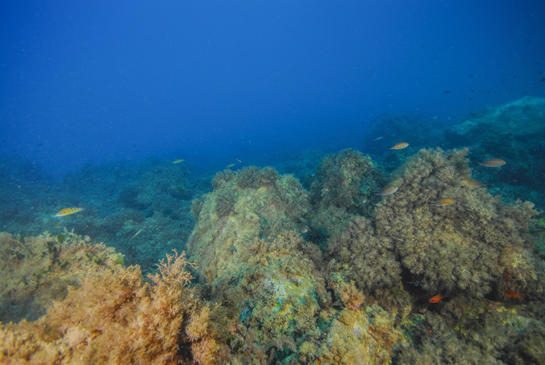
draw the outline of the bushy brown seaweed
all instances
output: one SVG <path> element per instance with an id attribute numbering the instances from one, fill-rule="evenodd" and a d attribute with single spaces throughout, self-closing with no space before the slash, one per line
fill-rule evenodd
<path id="1" fill-rule="evenodd" d="M 383 181 L 383 177 L 375 162 L 373 162 L 369 156 L 365 156 L 361 152 L 351 149 L 345 149 L 336 154 L 326 156 L 321 161 L 316 170 L 315 179 L 310 188 L 311 194 L 311 199 L 313 204 L 325 208 L 331 206 L 343 208 L 349 211 L 360 211 L 365 208 L 367 200 L 371 199 L 373 192 L 379 191 Z"/>
<path id="2" fill-rule="evenodd" d="M 460 181 L 470 173 L 465 156 L 467 150 L 446 152 L 437 150 L 421 150 L 392 175 L 391 184 L 399 187 L 399 191 L 382 199 L 375 210 L 373 222 L 378 236 L 391 239 L 403 266 L 413 274 L 423 276 L 422 287 L 431 293 L 448 293 L 454 290 L 462 290 L 477 296 L 483 296 L 490 292 L 508 266 L 500 261 L 503 251 L 530 247 L 531 243 L 523 233 L 531 216 L 537 213 L 530 202 L 513 206 L 503 204 L 484 189 L 466 186 Z M 441 198 L 451 198 L 456 200 L 455 204 L 435 207 L 434 202 Z M 519 275 L 528 279 L 525 285 L 538 286 L 531 281 L 538 278 L 530 272 Z M 532 265 L 526 265 L 525 270 L 534 271 Z"/>
<path id="3" fill-rule="evenodd" d="M 36 319 L 45 314 L 48 308 L 52 306 L 54 301 L 62 301 L 68 293 L 67 286 L 78 286 L 88 272 L 100 272 L 110 263 L 123 263 L 123 256 L 113 249 L 102 244 L 93 244 L 88 236 L 82 237 L 66 230 L 58 235 L 53 235 L 46 233 L 37 237 L 31 237 L 23 238 L 6 233 L 0 233 L 0 275 L 2 282 L 0 289 L 0 321 L 4 322 Z"/>
<path id="4" fill-rule="evenodd" d="M 443 307 L 440 313 L 428 313 L 424 316 L 417 314 L 413 315 L 409 337 L 418 341 L 413 346 L 405 347 L 398 355 L 398 363 L 406 365 L 451 363 L 462 364 L 540 364 L 545 363 L 545 354 L 543 345 L 545 341 L 545 325 L 527 315 L 529 309 L 524 306 L 507 307 L 498 302 L 494 302 L 483 299 L 476 300 L 459 297 L 453 300 Z"/>
<path id="5" fill-rule="evenodd" d="M 145 283 L 138 267 L 126 268 L 110 263 L 107 270 L 90 273 L 79 288 L 70 288 L 66 299 L 56 303 L 46 316 L 35 322 L 3 325 L 0 330 L 0 361 L 71 364 L 71 363 L 146 364 L 150 363 L 159 364 L 192 363 L 193 358 L 201 364 L 213 364 L 220 347 L 210 335 L 209 324 L 211 320 L 210 309 L 197 303 L 193 290 L 188 287 L 192 275 L 185 269 L 188 264 L 184 254 L 167 255 L 167 260 L 160 263 L 158 273 L 149 276 L 151 283 Z"/>
<path id="6" fill-rule="evenodd" d="M 330 256 L 334 258 L 339 263 L 346 266 L 345 274 L 347 275 L 348 279 L 357 282 L 359 287 L 366 293 L 372 293 L 374 289 L 390 288 L 401 281 L 401 265 L 396 259 L 393 242 L 390 238 L 384 237 L 376 236 L 370 221 L 362 217 L 357 217 L 351 221 L 349 225 L 342 233 L 331 239 L 328 248 Z"/>

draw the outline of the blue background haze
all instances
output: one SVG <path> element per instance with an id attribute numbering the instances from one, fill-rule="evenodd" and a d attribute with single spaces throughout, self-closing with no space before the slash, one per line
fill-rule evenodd
<path id="1" fill-rule="evenodd" d="M 541 1 L 288 1 L 103 1 L 1 1 L 0 78 L 0 154 L 29 158 L 57 177 L 92 161 L 96 163 L 126 159 L 137 161 L 152 155 L 184 160 L 203 169 L 220 169 L 237 158 L 260 165 L 267 154 L 297 152 L 306 147 L 359 148 L 369 122 L 382 113 L 420 113 L 452 124 L 468 112 L 514 100 L 526 95 L 545 97 L 545 31 L 545 2 Z"/>

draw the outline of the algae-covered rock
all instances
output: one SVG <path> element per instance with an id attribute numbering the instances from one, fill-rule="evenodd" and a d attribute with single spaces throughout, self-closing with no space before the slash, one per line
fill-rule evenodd
<path id="1" fill-rule="evenodd" d="M 199 213 L 197 224 L 189 242 L 189 252 L 198 265 L 201 279 L 217 290 L 228 286 L 240 296 L 235 307 L 244 326 L 261 329 L 262 338 L 266 341 L 286 335 L 311 331 L 315 325 L 315 317 L 320 307 L 329 301 L 324 282 L 316 268 L 312 257 L 320 254 L 313 245 L 305 243 L 300 233 L 308 206 L 308 194 L 292 175 L 279 176 L 272 168 L 261 169 L 250 167 L 234 173 L 228 172 L 218 174 L 214 180 L 214 192 L 206 195 Z"/>
<path id="2" fill-rule="evenodd" d="M 218 173 L 213 183 L 215 187 L 214 192 L 205 195 L 203 205 L 199 212 L 198 222 L 189 240 L 189 253 L 201 268 L 201 273 L 210 283 L 222 275 L 230 275 L 238 271 L 243 258 L 257 247 L 257 242 L 260 238 L 273 239 L 280 234 L 290 231 L 299 232 L 304 225 L 301 222 L 308 209 L 308 194 L 292 175 L 281 176 L 272 168 L 259 169 L 254 166 L 235 172 Z"/>
<path id="3" fill-rule="evenodd" d="M 461 181 L 471 174 L 465 156 L 468 150 L 445 152 L 438 150 L 422 150 L 393 174 L 391 184 L 400 188 L 396 193 L 383 198 L 374 211 L 375 230 L 378 236 L 391 239 L 402 264 L 412 275 L 422 275 L 421 287 L 430 292 L 446 294 L 455 290 L 463 290 L 477 296 L 487 295 L 498 281 L 510 266 L 516 266 L 520 280 L 519 291 L 542 291 L 534 264 L 524 253 L 532 244 L 523 233 L 527 229 L 530 217 L 536 213 L 531 203 L 503 204 L 491 195 L 482 187 L 467 186 Z M 436 202 L 443 198 L 454 199 L 453 204 L 443 205 Z M 515 260 L 521 260 L 519 265 Z"/>
<path id="4" fill-rule="evenodd" d="M 452 127 L 445 131 L 445 136 L 450 143 L 454 145 L 472 143 L 481 140 L 482 136 L 490 133 L 495 134 L 508 133 L 518 137 L 537 135 L 545 133 L 545 99 L 528 96 L 509 103 L 495 107 L 487 108 L 469 114 Z"/>
<path id="5" fill-rule="evenodd" d="M 361 215 L 370 216 L 372 208 L 371 201 L 375 194 L 386 181 L 379 166 L 367 156 L 358 151 L 351 149 L 345 149 L 336 154 L 325 156 L 317 167 L 311 186 L 311 200 L 313 208 L 309 215 L 312 227 L 309 238 L 325 251 L 328 239 L 340 234 L 354 217 Z"/>
<path id="6" fill-rule="evenodd" d="M 357 282 L 359 287 L 367 294 L 376 289 L 389 288 L 401 281 L 401 265 L 396 259 L 393 241 L 387 237 L 379 237 L 374 234 L 374 230 L 370 221 L 361 217 L 352 220 L 349 226 L 340 234 L 331 239 L 328 248 L 331 257 L 335 258 L 337 262 L 346 266 L 345 272 L 348 278 Z"/>
<path id="7" fill-rule="evenodd" d="M 315 358 L 325 364 L 390 364 L 393 352 L 403 341 L 403 335 L 393 327 L 393 317 L 377 306 L 367 307 L 366 311 L 360 310 L 356 311 L 345 309 L 339 313 L 331 322 L 330 326 L 326 330 L 325 340 L 320 344 L 315 352 Z M 300 358 L 305 358 L 309 355 L 301 351 Z"/>
<path id="8" fill-rule="evenodd" d="M 364 155 L 360 152 L 352 149 L 345 149 L 336 154 L 326 156 L 321 161 L 316 170 L 315 178 L 311 186 L 311 195 L 313 204 L 324 209 L 331 206 L 343 208 L 349 211 L 362 211 L 369 199 L 373 196 L 373 192 L 380 190 L 380 186 L 383 180 L 382 174 L 378 168 L 376 162 L 373 162 L 369 156 Z"/>
<path id="9" fill-rule="evenodd" d="M 70 286 L 78 286 L 89 272 L 101 272 L 108 269 L 108 265 L 123 264 L 123 256 L 110 247 L 100 243 L 92 243 L 88 236 L 82 237 L 66 230 L 62 233 L 55 235 L 46 233 L 37 237 L 27 237 L 23 239 L 4 232 L 0 232 L 0 275 L 3 281 L 0 287 L 0 322 L 17 322 L 23 319 L 34 320 L 45 314 L 53 305 L 54 301 L 61 301 L 67 296 Z"/>
<path id="10" fill-rule="evenodd" d="M 525 305 L 510 306 L 484 299 L 471 299 L 458 297 L 443 305 L 439 313 L 428 312 L 426 315 L 414 314 L 411 319 L 405 323 L 405 334 L 411 343 L 398 354 L 398 363 L 408 365 L 450 363 L 461 364 L 543 364 L 545 360 L 544 346 L 545 340 L 545 323 L 533 317 L 540 311 L 535 308 L 530 309 Z M 544 306 L 539 302 L 539 308 Z"/>

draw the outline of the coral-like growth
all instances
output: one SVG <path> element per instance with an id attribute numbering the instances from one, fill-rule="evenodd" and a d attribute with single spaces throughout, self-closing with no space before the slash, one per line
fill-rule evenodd
<path id="1" fill-rule="evenodd" d="M 531 243 L 522 232 L 527 229 L 530 217 L 536 213 L 531 203 L 520 203 L 514 206 L 505 205 L 493 197 L 483 188 L 465 186 L 461 180 L 468 177 L 470 172 L 465 155 L 468 150 L 446 152 L 438 150 L 422 150 L 393 174 L 391 184 L 399 187 L 399 191 L 382 199 L 374 212 L 375 233 L 391 240 L 404 268 L 414 275 L 422 275 L 422 287 L 429 292 L 445 294 L 454 290 L 463 290 L 477 296 L 483 296 L 491 291 L 492 284 L 496 283 L 507 267 L 500 259 L 502 252 L 519 250 L 530 247 Z M 442 206 L 435 203 L 444 197 L 455 200 L 454 204 Z M 518 275 L 531 281 L 533 276 L 530 272 Z M 528 265 L 520 265 L 520 270 L 535 270 Z M 527 281 L 526 285 L 537 286 Z"/>
<path id="2" fill-rule="evenodd" d="M 92 244 L 89 237 L 82 237 L 66 230 L 55 236 L 47 233 L 37 237 L 28 237 L 24 239 L 0 232 L 0 276 L 4 279 L 0 288 L 0 322 L 17 322 L 22 319 L 33 320 L 45 314 L 46 310 L 53 305 L 53 301 L 62 301 L 68 293 L 68 286 L 80 285 L 82 279 L 90 271 L 99 272 L 105 269 L 109 263 L 123 263 L 123 256 L 102 244 Z"/>
<path id="3" fill-rule="evenodd" d="M 206 307 L 199 310 L 193 291 L 188 287 L 192 275 L 185 269 L 187 263 L 184 255 L 167 255 L 167 261 L 161 261 L 158 272 L 151 277 L 151 285 L 144 283 L 140 269 L 136 267 L 124 268 L 110 263 L 108 270 L 90 274 L 78 289 L 72 288 L 64 301 L 56 303 L 46 316 L 33 323 L 9 324 L 0 328 L 0 360 L 13 362 L 26 361 L 33 363 L 103 363 L 122 364 L 137 363 L 156 364 L 191 363 L 190 347 L 193 351 L 193 358 L 201 364 L 213 364 L 219 347 L 209 335 L 210 310 Z"/>

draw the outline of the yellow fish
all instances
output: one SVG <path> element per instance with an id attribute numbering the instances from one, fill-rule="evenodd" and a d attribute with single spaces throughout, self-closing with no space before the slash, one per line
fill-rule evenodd
<path id="1" fill-rule="evenodd" d="M 70 215 L 85 210 L 84 208 L 79 208 L 79 207 L 77 208 L 69 208 L 63 209 L 56 213 L 53 217 L 60 218 L 64 216 Z"/>
<path id="2" fill-rule="evenodd" d="M 455 199 L 449 198 L 442 198 L 444 199 L 440 199 L 434 202 L 433 206 L 447 206 L 455 203 L 456 201 Z"/>
<path id="3" fill-rule="evenodd" d="M 481 187 L 479 186 L 484 186 L 489 185 L 484 183 L 483 183 L 476 180 L 469 178 L 468 178 L 460 180 L 463 181 L 461 182 L 469 186 L 476 186 Z"/>
<path id="4" fill-rule="evenodd" d="M 398 187 L 391 185 L 387 185 L 389 186 L 384 187 L 380 192 L 376 193 L 377 195 L 384 196 L 390 195 L 398 191 Z"/>
<path id="5" fill-rule="evenodd" d="M 172 162 L 175 164 L 180 163 L 186 160 L 184 159 L 178 159 Z"/>
<path id="6" fill-rule="evenodd" d="M 409 144 L 406 142 L 402 142 L 398 143 L 389 149 L 396 150 L 398 150 L 403 149 L 407 147 L 408 147 Z"/>
<path id="7" fill-rule="evenodd" d="M 230 164 L 225 167 L 228 169 L 232 167 L 236 165 L 234 164 Z"/>
<path id="8" fill-rule="evenodd" d="M 308 233 L 309 229 L 307 226 L 304 226 L 302 227 L 300 232 L 303 234 L 304 234 Z"/>
<path id="9" fill-rule="evenodd" d="M 492 158 L 494 159 L 490 159 L 482 163 L 479 163 L 479 168 L 480 166 L 493 167 L 498 167 L 502 166 L 506 164 L 506 161 L 496 158 Z"/>

